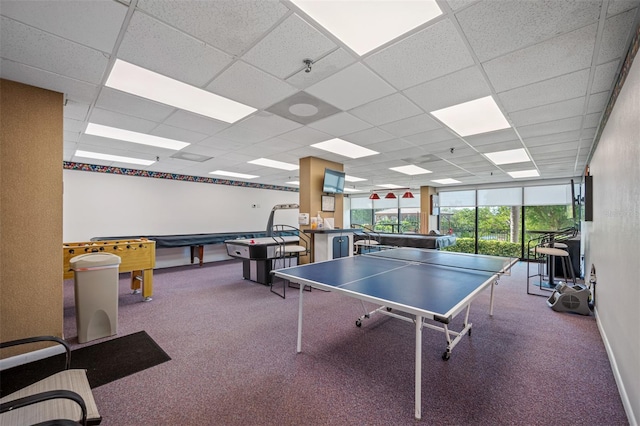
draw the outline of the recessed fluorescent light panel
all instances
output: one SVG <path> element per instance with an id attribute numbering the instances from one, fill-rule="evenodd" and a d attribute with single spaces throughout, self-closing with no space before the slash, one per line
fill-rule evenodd
<path id="1" fill-rule="evenodd" d="M 432 182 L 445 185 L 450 184 L 462 183 L 460 181 L 450 178 L 444 178 L 446 179 L 442 179 L 432 180 Z"/>
<path id="2" fill-rule="evenodd" d="M 393 184 L 378 184 L 380 185 L 375 185 L 377 186 L 390 189 L 405 188 L 407 188 L 399 185 Z"/>
<path id="3" fill-rule="evenodd" d="M 94 159 L 116 162 L 127 163 L 132 164 L 143 165 L 147 166 L 152 164 L 156 161 L 150 160 L 146 160 L 128 157 L 99 153 L 77 150 L 74 155 L 78 157 Z"/>
<path id="4" fill-rule="evenodd" d="M 525 149 L 521 148 L 519 149 L 500 151 L 489 153 L 485 153 L 484 155 L 489 158 L 490 161 L 497 165 L 518 163 L 522 162 L 526 162 L 530 161 L 530 157 L 526 153 Z"/>
<path id="5" fill-rule="evenodd" d="M 294 4 L 352 49 L 359 55 L 363 55 L 380 46 L 402 35 L 442 14 L 441 10 L 434 0 L 392 1 L 329 1 L 307 0 L 291 0 Z"/>
<path id="6" fill-rule="evenodd" d="M 491 95 L 483 98 L 448 107 L 430 113 L 462 137 L 499 130 L 511 127 Z"/>
<path id="7" fill-rule="evenodd" d="M 85 134 L 91 135 L 135 143 L 162 148 L 174 150 L 180 150 L 191 144 L 184 142 L 175 140 L 146 134 L 140 133 L 93 123 L 89 123 L 85 132 Z"/>
<path id="8" fill-rule="evenodd" d="M 313 147 L 354 159 L 372 155 L 380 154 L 377 152 L 337 138 L 310 145 Z"/>
<path id="9" fill-rule="evenodd" d="M 253 179 L 259 177 L 259 176 L 252 175 L 233 172 L 231 172 L 220 170 L 209 172 L 209 174 L 224 176 L 240 178 L 247 179 Z"/>
<path id="10" fill-rule="evenodd" d="M 292 164 L 263 158 L 259 158 L 259 159 L 248 161 L 248 163 L 262 166 L 280 169 L 285 170 L 298 170 L 300 166 Z"/>
<path id="11" fill-rule="evenodd" d="M 253 113 L 256 109 L 240 103 L 148 70 L 121 60 L 117 59 L 105 85 L 115 89 L 148 99 L 229 123 L 233 123 Z"/>
<path id="12" fill-rule="evenodd" d="M 298 186 L 300 185 L 300 182 L 298 181 L 288 181 L 290 182 L 286 182 L 284 183 Z"/>
<path id="13" fill-rule="evenodd" d="M 389 169 L 395 171 L 409 175 L 418 175 L 420 174 L 433 173 L 430 171 L 414 165 L 407 165 L 405 166 L 393 167 Z"/>
<path id="14" fill-rule="evenodd" d="M 517 171 L 507 173 L 513 178 L 519 178 L 538 177 L 540 173 L 536 170 L 535 169 L 531 170 Z"/>
<path id="15" fill-rule="evenodd" d="M 344 192 L 352 192 L 350 193 L 359 192 L 363 192 L 363 190 L 360 190 L 355 188 L 345 187 L 344 190 Z"/>
<path id="16" fill-rule="evenodd" d="M 345 175 L 345 181 L 350 182 L 357 182 L 366 181 L 367 179 L 355 177 L 356 176 Z"/>

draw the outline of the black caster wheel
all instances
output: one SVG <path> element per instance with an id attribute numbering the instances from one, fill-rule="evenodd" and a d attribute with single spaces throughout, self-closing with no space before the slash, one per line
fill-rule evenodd
<path id="1" fill-rule="evenodd" d="M 392 308 L 388 307 L 386 308 L 387 312 L 391 312 L 392 310 Z"/>
<path id="2" fill-rule="evenodd" d="M 442 356 L 442 359 L 445 360 L 445 361 L 450 359 L 450 352 L 446 351 L 445 351 Z"/>
<path id="3" fill-rule="evenodd" d="M 357 320 L 356 320 L 355 324 L 357 327 L 361 327 L 362 323 L 360 319 L 359 319 Z"/>

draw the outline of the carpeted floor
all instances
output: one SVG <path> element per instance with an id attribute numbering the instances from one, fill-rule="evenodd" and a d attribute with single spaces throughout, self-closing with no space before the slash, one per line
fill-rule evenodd
<path id="1" fill-rule="evenodd" d="M 119 335 L 145 330 L 170 356 L 172 360 L 96 388 L 94 392 L 104 426 L 117 425 L 435 425 L 624 425 L 628 423 L 594 317 L 554 312 L 546 306 L 545 298 L 526 295 L 524 263 L 516 265 L 511 276 L 502 278 L 497 288 L 494 317 L 488 315 L 489 291 L 483 293 L 471 307 L 472 336 L 461 340 L 448 362 L 440 359 L 445 345 L 444 334 L 426 328 L 423 333 L 422 421 L 414 420 L 414 326 L 382 315 L 365 321 L 360 329 L 354 323 L 362 308 L 356 300 L 321 291 L 305 292 L 303 353 L 295 354 L 299 292 L 290 288 L 284 300 L 269 292 L 268 287 L 242 279 L 242 265 L 238 260 L 204 265 L 173 268 L 154 271 L 154 300 L 142 303 L 140 295 L 129 295 L 127 276 L 120 279 Z M 65 282 L 65 336 L 78 348 L 76 337 L 72 281 Z M 453 325 L 462 323 L 460 316 Z"/>

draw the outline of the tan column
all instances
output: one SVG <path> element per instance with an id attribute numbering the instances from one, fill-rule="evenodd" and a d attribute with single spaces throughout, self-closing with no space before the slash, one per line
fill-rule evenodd
<path id="1" fill-rule="evenodd" d="M 38 335 L 52 335 L 62 338 L 63 328 L 63 276 L 61 251 L 62 243 L 62 226 L 63 114 L 63 94 L 6 80 L 0 80 L 0 105 L 1 115 L 0 138 L 1 221 L 0 256 L 0 339 L 4 341 Z M 33 349 L 33 347 L 7 349 L 1 356 L 9 356 L 16 352 Z"/>
<path id="2" fill-rule="evenodd" d="M 427 186 L 422 186 L 420 189 L 420 234 L 428 234 L 430 230 L 437 230 L 438 219 L 437 216 L 431 214 L 432 212 L 432 198 L 436 193 L 436 188 Z"/>
<path id="3" fill-rule="evenodd" d="M 300 183 L 299 192 L 299 197 L 300 213 L 309 213 L 310 217 L 315 217 L 320 210 L 322 218 L 333 218 L 336 229 L 343 227 L 343 194 L 335 194 L 335 212 L 321 212 L 321 198 L 323 194 L 322 190 L 325 167 L 327 168 L 339 171 L 344 171 L 343 164 L 329 161 L 313 157 L 306 157 L 299 160 Z M 311 226 L 302 226 L 302 229 L 307 229 Z"/>

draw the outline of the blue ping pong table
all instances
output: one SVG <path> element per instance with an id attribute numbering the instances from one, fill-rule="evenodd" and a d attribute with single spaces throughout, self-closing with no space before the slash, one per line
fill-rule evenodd
<path id="1" fill-rule="evenodd" d="M 444 332 L 447 344 L 442 359 L 448 360 L 453 349 L 465 334 L 470 334 L 472 325 L 469 321 L 470 302 L 487 287 L 491 287 L 490 316 L 493 312 L 494 286 L 501 275 L 508 272 L 517 259 L 412 248 L 391 248 L 365 254 L 281 269 L 273 271 L 275 275 L 300 285 L 297 344 L 297 353 L 302 351 L 303 290 L 306 285 L 324 290 L 332 291 L 361 300 L 364 314 L 355 321 L 358 327 L 362 326 L 362 321 L 375 313 L 387 315 L 415 324 L 415 419 L 421 419 L 422 328 L 427 328 Z M 462 331 L 452 331 L 448 325 L 461 311 L 466 311 Z M 380 307 L 368 313 L 363 302 L 370 302 Z"/>

